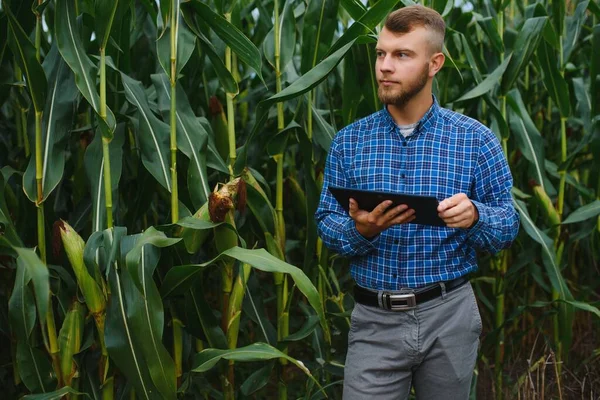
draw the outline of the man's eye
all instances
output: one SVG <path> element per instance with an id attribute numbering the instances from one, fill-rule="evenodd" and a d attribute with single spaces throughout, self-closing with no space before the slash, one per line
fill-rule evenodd
<path id="1" fill-rule="evenodd" d="M 383 57 L 384 55 L 384 53 L 380 51 L 377 51 L 376 54 L 377 57 Z"/>

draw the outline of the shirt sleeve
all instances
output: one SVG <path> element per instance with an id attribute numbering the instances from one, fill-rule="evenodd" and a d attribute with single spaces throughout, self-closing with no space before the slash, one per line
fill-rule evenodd
<path id="1" fill-rule="evenodd" d="M 324 180 L 318 208 L 315 214 L 319 235 L 327 247 L 341 255 L 346 256 L 357 256 L 364 255 L 374 250 L 379 237 L 379 235 L 372 239 L 368 239 L 363 236 L 357 231 L 355 223 L 328 190 L 329 185 L 333 186 L 348 187 L 349 183 L 344 170 L 342 160 L 338 148 L 338 142 L 334 140 L 327 158 L 324 174 Z"/>
<path id="2" fill-rule="evenodd" d="M 478 222 L 468 230 L 468 240 L 474 247 L 494 254 L 505 248 L 509 247 L 519 231 L 519 219 L 513 204 L 511 192 L 513 181 L 509 167 L 499 142 L 491 131 L 485 130 L 474 176 L 471 200 L 477 209 L 479 214 Z"/>

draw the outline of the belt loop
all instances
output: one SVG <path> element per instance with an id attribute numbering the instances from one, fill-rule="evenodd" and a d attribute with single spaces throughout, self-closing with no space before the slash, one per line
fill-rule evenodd
<path id="1" fill-rule="evenodd" d="M 379 290 L 377 293 L 377 299 L 379 308 L 386 308 L 383 303 L 383 291 Z"/>
<path id="2" fill-rule="evenodd" d="M 446 287 L 445 282 L 440 282 L 439 284 L 441 288 L 441 296 L 444 301 L 446 297 Z"/>

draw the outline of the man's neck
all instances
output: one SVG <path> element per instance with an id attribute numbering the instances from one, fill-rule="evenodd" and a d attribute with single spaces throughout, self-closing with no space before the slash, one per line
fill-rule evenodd
<path id="1" fill-rule="evenodd" d="M 407 103 L 401 107 L 396 106 L 392 104 L 388 104 L 387 109 L 397 125 L 407 125 L 419 122 L 433 104 L 433 99 L 431 91 L 424 90 Z"/>

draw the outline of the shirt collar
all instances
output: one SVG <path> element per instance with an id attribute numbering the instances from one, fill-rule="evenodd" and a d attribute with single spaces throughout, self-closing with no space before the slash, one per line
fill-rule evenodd
<path id="1" fill-rule="evenodd" d="M 414 130 L 413 134 L 419 132 L 428 128 L 433 124 L 440 112 L 440 107 L 436 97 L 432 95 L 433 99 L 433 103 L 429 109 L 419 121 Z M 382 115 L 384 120 L 387 125 L 389 125 L 390 129 L 394 129 L 398 126 L 389 112 L 386 105 L 383 106 Z"/>

